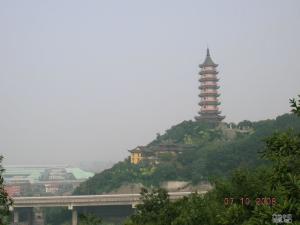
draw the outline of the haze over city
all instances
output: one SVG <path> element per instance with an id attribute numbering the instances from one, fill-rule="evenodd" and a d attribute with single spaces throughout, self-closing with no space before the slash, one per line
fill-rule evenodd
<path id="1" fill-rule="evenodd" d="M 81 161 L 117 161 L 129 156 L 127 150 L 139 145 L 144 145 L 153 140 L 158 132 L 162 133 L 172 125 L 194 118 L 199 110 L 198 66 L 205 59 L 206 47 L 210 48 L 212 59 L 219 64 L 219 71 L 222 114 L 226 116 L 225 122 L 238 122 L 245 119 L 254 121 L 273 118 L 289 111 L 289 98 L 295 97 L 299 94 L 300 72 L 299 55 L 300 49 L 300 2 L 296 0 L 287 0 L 283 5 L 281 0 L 225 1 L 83 1 L 66 0 L 40 1 L 35 0 L 19 1 L 0 1 L 0 113 L 0 154 L 5 156 L 4 164 L 26 164 L 77 163 Z"/>

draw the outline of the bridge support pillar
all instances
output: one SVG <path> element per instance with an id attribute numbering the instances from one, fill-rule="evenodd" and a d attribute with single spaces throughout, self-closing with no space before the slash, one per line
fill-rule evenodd
<path id="1" fill-rule="evenodd" d="M 78 217 L 76 209 L 73 207 L 72 212 L 72 225 L 77 225 Z"/>
<path id="2" fill-rule="evenodd" d="M 43 213 L 43 209 L 38 207 L 34 208 L 32 212 L 33 218 L 31 217 L 32 222 L 33 220 L 33 225 L 44 225 L 45 223 L 44 215 Z"/>
<path id="3" fill-rule="evenodd" d="M 13 215 L 13 224 L 18 224 L 19 222 L 19 213 L 16 208 L 15 210 L 14 208 Z"/>
<path id="4" fill-rule="evenodd" d="M 34 224 L 33 221 L 33 213 L 34 209 L 32 208 L 30 208 L 27 212 L 27 219 L 28 225 L 33 225 Z"/>

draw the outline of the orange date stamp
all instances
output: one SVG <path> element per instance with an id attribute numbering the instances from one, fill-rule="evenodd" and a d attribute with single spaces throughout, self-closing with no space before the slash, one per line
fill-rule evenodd
<path id="1" fill-rule="evenodd" d="M 255 205 L 268 206 L 272 206 L 276 205 L 276 198 L 274 197 L 264 197 L 252 199 L 248 197 L 233 198 L 229 197 L 225 197 L 224 200 L 224 205 L 228 205 L 237 204 L 246 205 L 246 206 L 254 203 Z"/>

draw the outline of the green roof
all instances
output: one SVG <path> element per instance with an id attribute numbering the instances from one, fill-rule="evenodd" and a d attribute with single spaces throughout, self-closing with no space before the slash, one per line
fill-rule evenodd
<path id="1" fill-rule="evenodd" d="M 95 173 L 85 171 L 79 168 L 66 168 L 66 169 L 68 173 L 72 173 L 77 180 L 80 179 L 88 179 L 88 178 L 93 176 L 94 174 Z"/>
<path id="2" fill-rule="evenodd" d="M 207 47 L 207 54 L 204 62 L 198 66 L 201 68 L 208 66 L 212 66 L 215 67 L 219 65 L 217 64 L 215 64 L 212 59 L 210 55 L 209 49 Z"/>

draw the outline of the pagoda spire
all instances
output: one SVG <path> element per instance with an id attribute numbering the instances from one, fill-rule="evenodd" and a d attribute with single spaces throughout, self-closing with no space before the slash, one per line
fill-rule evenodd
<path id="1" fill-rule="evenodd" d="M 215 68 L 219 65 L 214 63 L 210 55 L 209 47 L 207 51 L 206 57 L 203 63 L 199 65 L 201 69 L 199 73 L 201 78 L 199 79 L 200 83 L 199 89 L 201 90 L 199 95 L 200 99 L 199 107 L 200 105 L 200 111 L 197 113 L 200 115 L 194 118 L 198 121 L 217 122 L 221 122 L 225 117 L 220 115 L 221 113 L 218 106 L 220 103 L 218 99 L 219 95 L 218 90 L 219 88 L 218 83 L 219 79 L 217 77 L 218 72 Z"/>
<path id="2" fill-rule="evenodd" d="M 210 55 L 209 47 L 208 49 L 207 47 L 207 52 L 206 57 L 203 63 L 198 66 L 201 68 L 210 66 L 214 67 L 217 67 L 218 65 L 219 64 L 215 64 L 212 59 Z"/>

